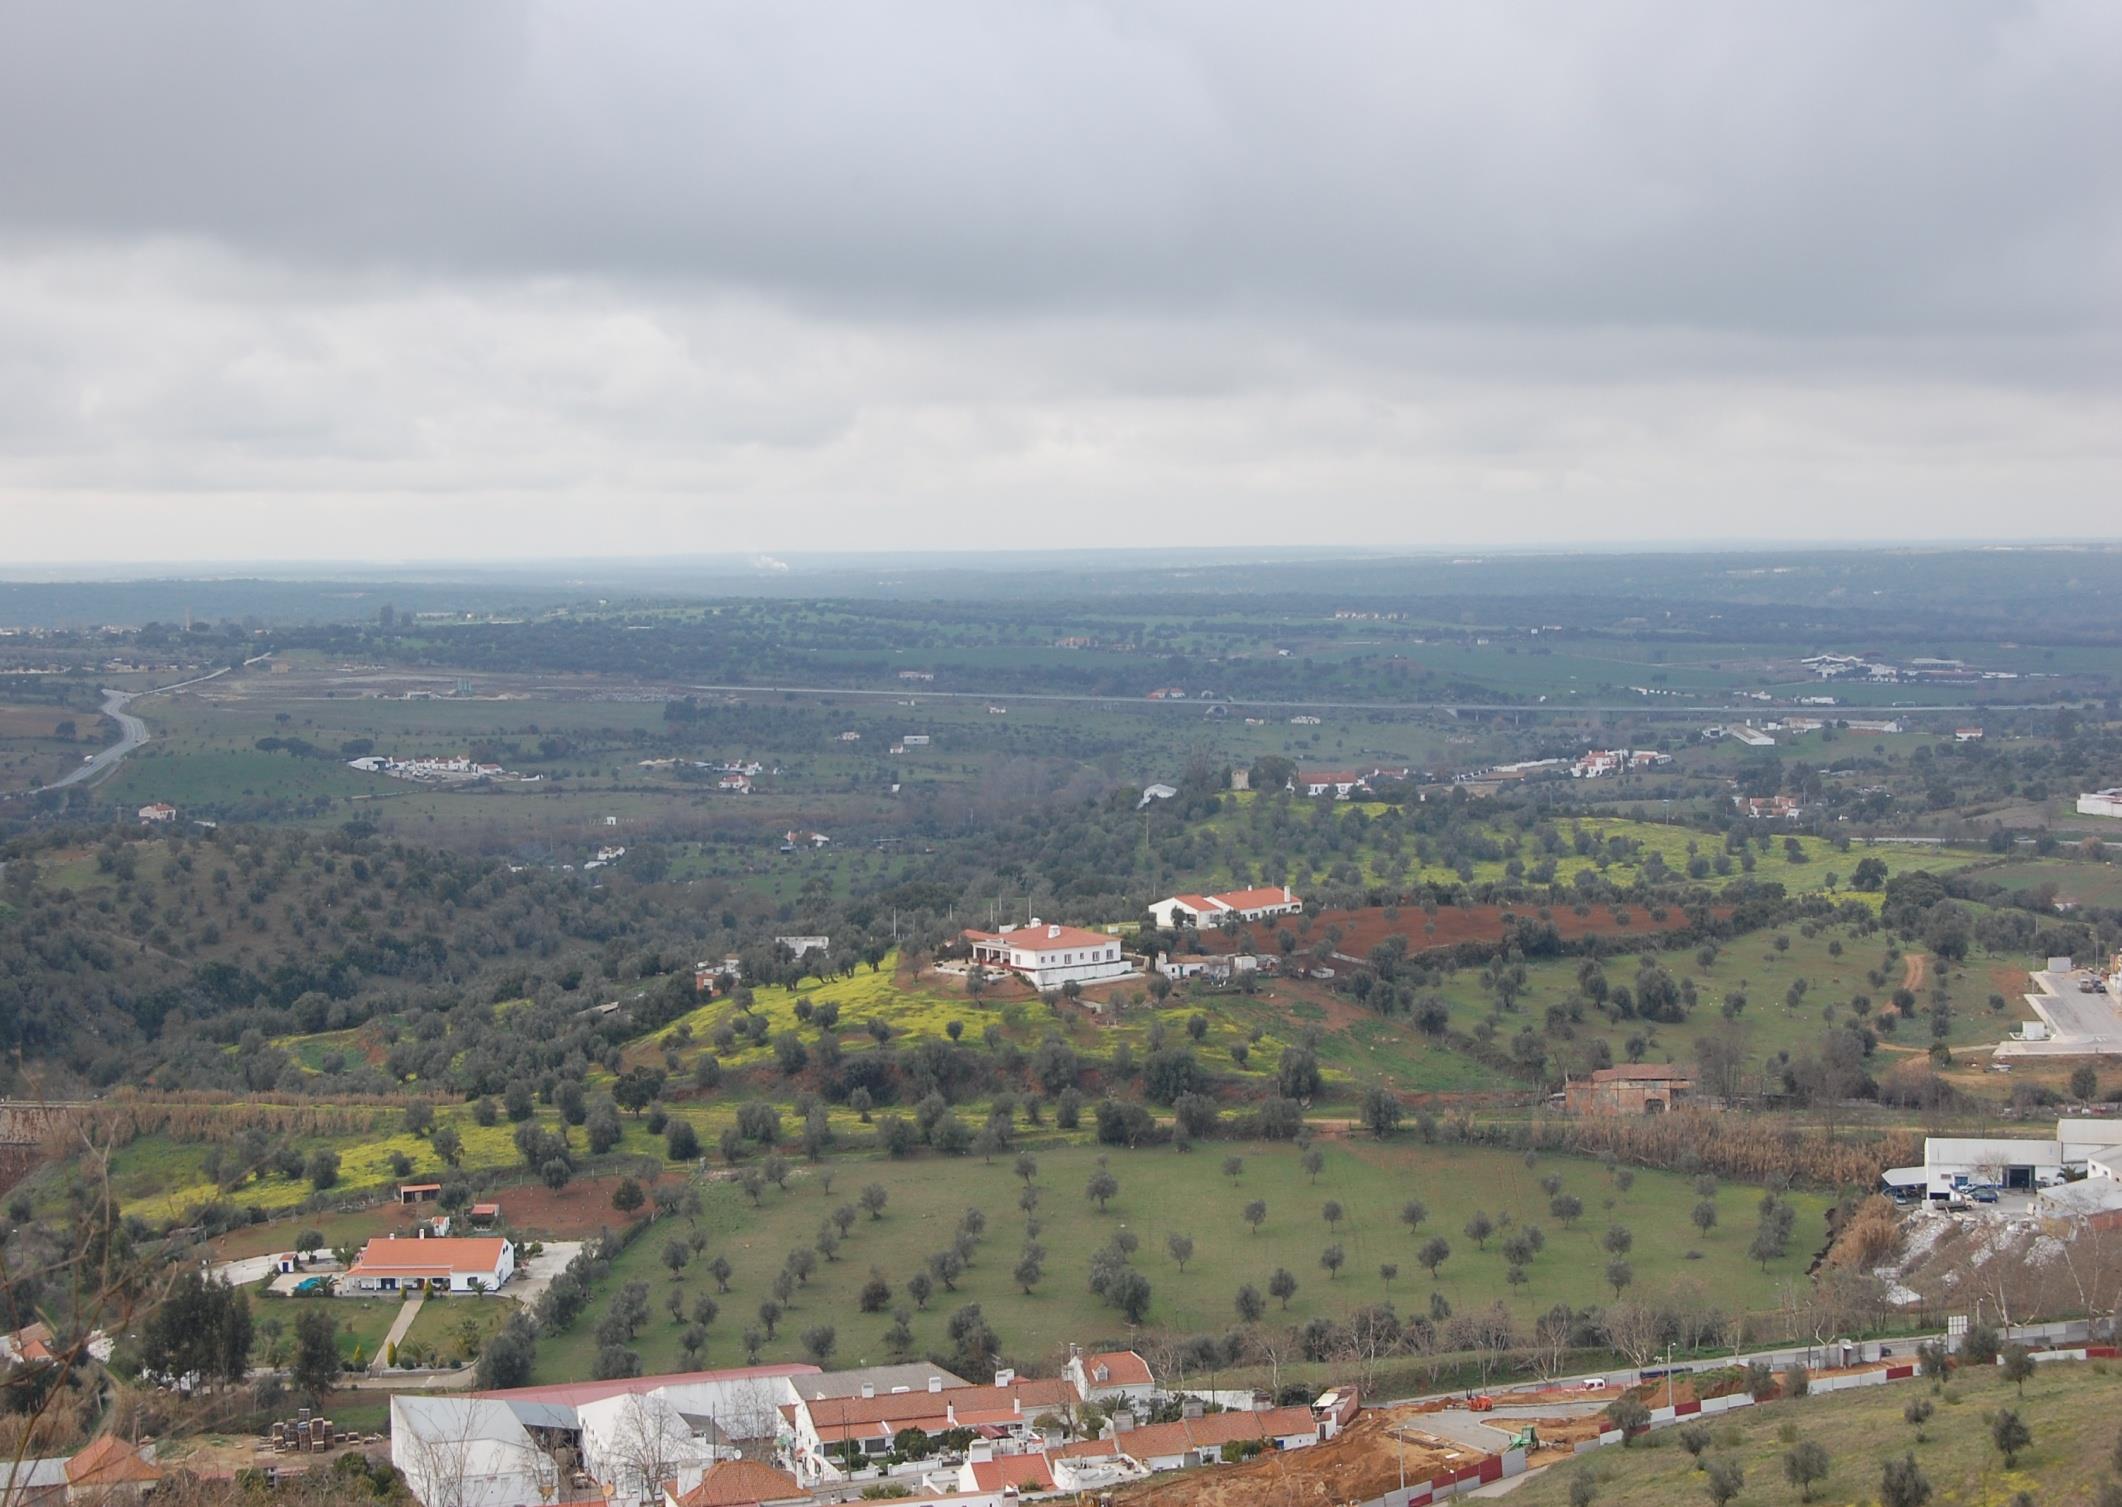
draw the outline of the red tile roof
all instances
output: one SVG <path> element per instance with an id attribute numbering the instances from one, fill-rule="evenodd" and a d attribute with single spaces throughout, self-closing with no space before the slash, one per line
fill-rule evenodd
<path id="1" fill-rule="evenodd" d="M 972 1386 L 885 1394 L 869 1398 L 855 1397 L 804 1400 L 801 1404 L 820 1439 L 831 1444 L 850 1437 L 869 1437 L 917 1426 L 931 1433 L 952 1427 L 977 1427 L 985 1423 L 1026 1422 L 1042 1410 L 1072 1404 L 1078 1399 L 1071 1383 L 1058 1379 L 1019 1379 L 1006 1387 Z"/>
<path id="2" fill-rule="evenodd" d="M 970 1466 L 976 1489 L 985 1492 L 995 1492 L 1011 1486 L 1023 1489 L 1050 1490 L 1056 1485 L 1048 1460 L 1043 1453 L 998 1456 L 986 1461 L 974 1462 Z"/>
<path id="3" fill-rule="evenodd" d="M 1200 1418 L 1143 1426 L 1101 1439 L 1078 1441 L 1055 1452 L 1063 1458 L 1096 1457 L 1124 1454 L 1138 1460 L 1169 1457 L 1204 1448 L 1217 1448 L 1229 1442 L 1250 1439 L 1268 1440 L 1316 1432 L 1320 1424 L 1305 1407 L 1284 1407 L 1261 1411 L 1236 1410 L 1204 1415 Z"/>
<path id="4" fill-rule="evenodd" d="M 1036 926 L 1021 926 L 1006 932 L 965 931 L 966 939 L 977 942 L 997 943 L 1036 952 L 1077 950 L 1114 944 L 1117 939 L 1110 935 L 1067 926 L 1043 923 Z"/>
<path id="5" fill-rule="evenodd" d="M 760 1462 L 745 1460 L 725 1460 L 712 1465 L 698 1486 L 678 1498 L 679 1507 L 753 1507 L 757 1504 L 807 1498 L 809 1494 L 794 1477 Z"/>
<path id="6" fill-rule="evenodd" d="M 1095 1385 L 1123 1386 L 1152 1384 L 1153 1376 L 1148 1363 L 1138 1353 L 1131 1351 L 1107 1352 L 1085 1356 L 1082 1361 L 1085 1377 Z M 1100 1367 L 1105 1368 L 1108 1374 L 1102 1383 L 1097 1380 L 1097 1373 Z"/>
<path id="7" fill-rule="evenodd" d="M 1629 1080 L 1648 1081 L 1691 1081 L 1691 1075 L 1687 1070 L 1672 1064 L 1626 1064 L 1594 1071 L 1590 1076 L 1592 1082 L 1605 1082 Z"/>
<path id="8" fill-rule="evenodd" d="M 370 1239 L 347 1275 L 371 1274 L 385 1276 L 445 1274 L 451 1272 L 491 1272 L 499 1265 L 505 1241 L 502 1237 L 436 1237 L 421 1239 Z"/>
<path id="9" fill-rule="evenodd" d="M 1212 898 L 1235 910 L 1255 909 L 1292 903 L 1293 897 L 1280 886 L 1254 888 L 1220 894 Z"/>
<path id="10" fill-rule="evenodd" d="M 124 1483 L 157 1481 L 163 1472 L 141 1457 L 137 1446 L 106 1433 L 68 1460 L 66 1471 L 70 1491 L 76 1487 L 109 1487 Z"/>

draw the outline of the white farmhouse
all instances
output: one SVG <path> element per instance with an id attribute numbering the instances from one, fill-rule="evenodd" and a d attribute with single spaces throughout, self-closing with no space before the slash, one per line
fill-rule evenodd
<path id="1" fill-rule="evenodd" d="M 1029 923 L 992 932 L 967 929 L 964 934 L 976 963 L 1013 972 L 1044 993 L 1070 982 L 1087 984 L 1128 976 L 1135 970 L 1123 957 L 1119 940 L 1109 934 L 1034 920 Z"/>
<path id="2" fill-rule="evenodd" d="M 426 1238 L 400 1239 L 393 1235 L 368 1241 L 338 1288 L 344 1293 L 372 1293 L 427 1289 L 455 1293 L 498 1291 L 515 1272 L 514 1244 L 503 1237 Z"/>
<path id="3" fill-rule="evenodd" d="M 1270 886 L 1212 895 L 1180 894 L 1152 904 L 1148 908 L 1160 928 L 1213 926 L 1226 914 L 1241 922 L 1251 922 L 1275 916 L 1299 913 L 1303 903 L 1288 886 Z"/>

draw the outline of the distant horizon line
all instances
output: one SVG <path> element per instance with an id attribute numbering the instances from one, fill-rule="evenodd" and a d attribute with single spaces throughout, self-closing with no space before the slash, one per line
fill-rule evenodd
<path id="1" fill-rule="evenodd" d="M 592 573 L 602 570 L 669 570 L 690 565 L 709 566 L 733 575 L 780 576 L 799 563 L 809 569 L 848 569 L 888 563 L 946 572 L 980 560 L 1103 559 L 1104 552 L 1091 548 L 999 549 L 945 545 L 915 549 L 746 549 L 725 552 L 566 554 L 489 557 L 206 557 L 182 561 L 18 560 L 0 565 L 0 584 L 21 585 L 167 580 L 230 579 L 259 576 L 329 579 L 334 573 L 443 572 L 489 575 L 534 571 L 542 575 Z M 1962 552 L 2109 552 L 2122 548 L 2122 535 L 2026 538 L 1970 537 L 1911 542 L 1905 539 L 1807 540 L 1749 538 L 1726 540 L 1631 540 L 1563 545 L 1461 544 L 1428 546 L 1210 545 L 1155 561 L 1131 550 L 1121 567 L 1131 573 L 1215 560 L 1276 561 L 1368 560 L 1527 559 L 1642 555 L 1805 554 L 1932 554 Z"/>

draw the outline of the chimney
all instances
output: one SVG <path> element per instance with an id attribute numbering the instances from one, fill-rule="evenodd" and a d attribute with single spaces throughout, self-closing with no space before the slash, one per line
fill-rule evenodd
<path id="1" fill-rule="evenodd" d="M 997 1369 L 994 1375 L 994 1385 L 999 1388 L 1005 1388 L 1011 1386 L 1015 1379 L 1016 1374 L 1013 1369 Z"/>
<path id="2" fill-rule="evenodd" d="M 1047 933 L 1048 939 L 1054 939 L 1058 938 L 1061 928 L 1057 925 L 1050 924 L 1047 929 Z"/>
<path id="3" fill-rule="evenodd" d="M 932 1394 L 940 1393 L 943 1389 L 943 1383 L 940 1375 L 930 1374 L 927 1379 L 927 1391 Z"/>
<path id="4" fill-rule="evenodd" d="M 1114 1435 L 1131 1431 L 1135 1426 L 1134 1414 L 1128 1409 L 1120 1409 L 1110 1414 L 1110 1422 Z"/>
<path id="5" fill-rule="evenodd" d="M 1286 904 L 1293 900 L 1293 895 L 1290 887 L 1286 884 L 1283 888 L 1283 899 Z"/>
<path id="6" fill-rule="evenodd" d="M 949 1426 L 953 1428 L 959 1426 L 955 1414 L 955 1403 L 954 1399 L 946 1402 L 946 1419 Z"/>
<path id="7" fill-rule="evenodd" d="M 1199 1398 L 1187 1397 L 1182 1404 L 1182 1419 L 1195 1420 L 1203 1417 L 1203 1407 Z"/>
<path id="8" fill-rule="evenodd" d="M 861 1396 L 865 1399 L 873 1399 L 876 1395 L 874 1383 L 865 1381 L 861 1387 Z"/>

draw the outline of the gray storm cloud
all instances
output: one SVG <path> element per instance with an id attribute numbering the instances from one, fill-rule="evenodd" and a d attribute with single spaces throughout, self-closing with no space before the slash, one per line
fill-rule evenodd
<path id="1" fill-rule="evenodd" d="M 1158 534 L 1179 509 L 1218 508 L 1249 536 L 1338 501 L 1361 537 L 1400 544 L 1480 542 L 1501 494 L 1526 542 L 1714 536 L 2115 533 L 2122 255 L 2122 9 L 2106 3 L 1271 5 L 85 5 L 15 1 L 0 17 L 0 497 L 29 558 L 92 554 L 51 499 L 92 503 L 164 553 L 333 553 L 337 509 L 429 523 L 419 549 L 477 548 L 479 530 L 434 522 L 435 499 L 462 498 L 538 521 L 508 552 L 583 549 L 569 521 L 595 505 L 608 548 L 948 542 L 1007 505 L 1068 509 L 1086 530 Z"/>

